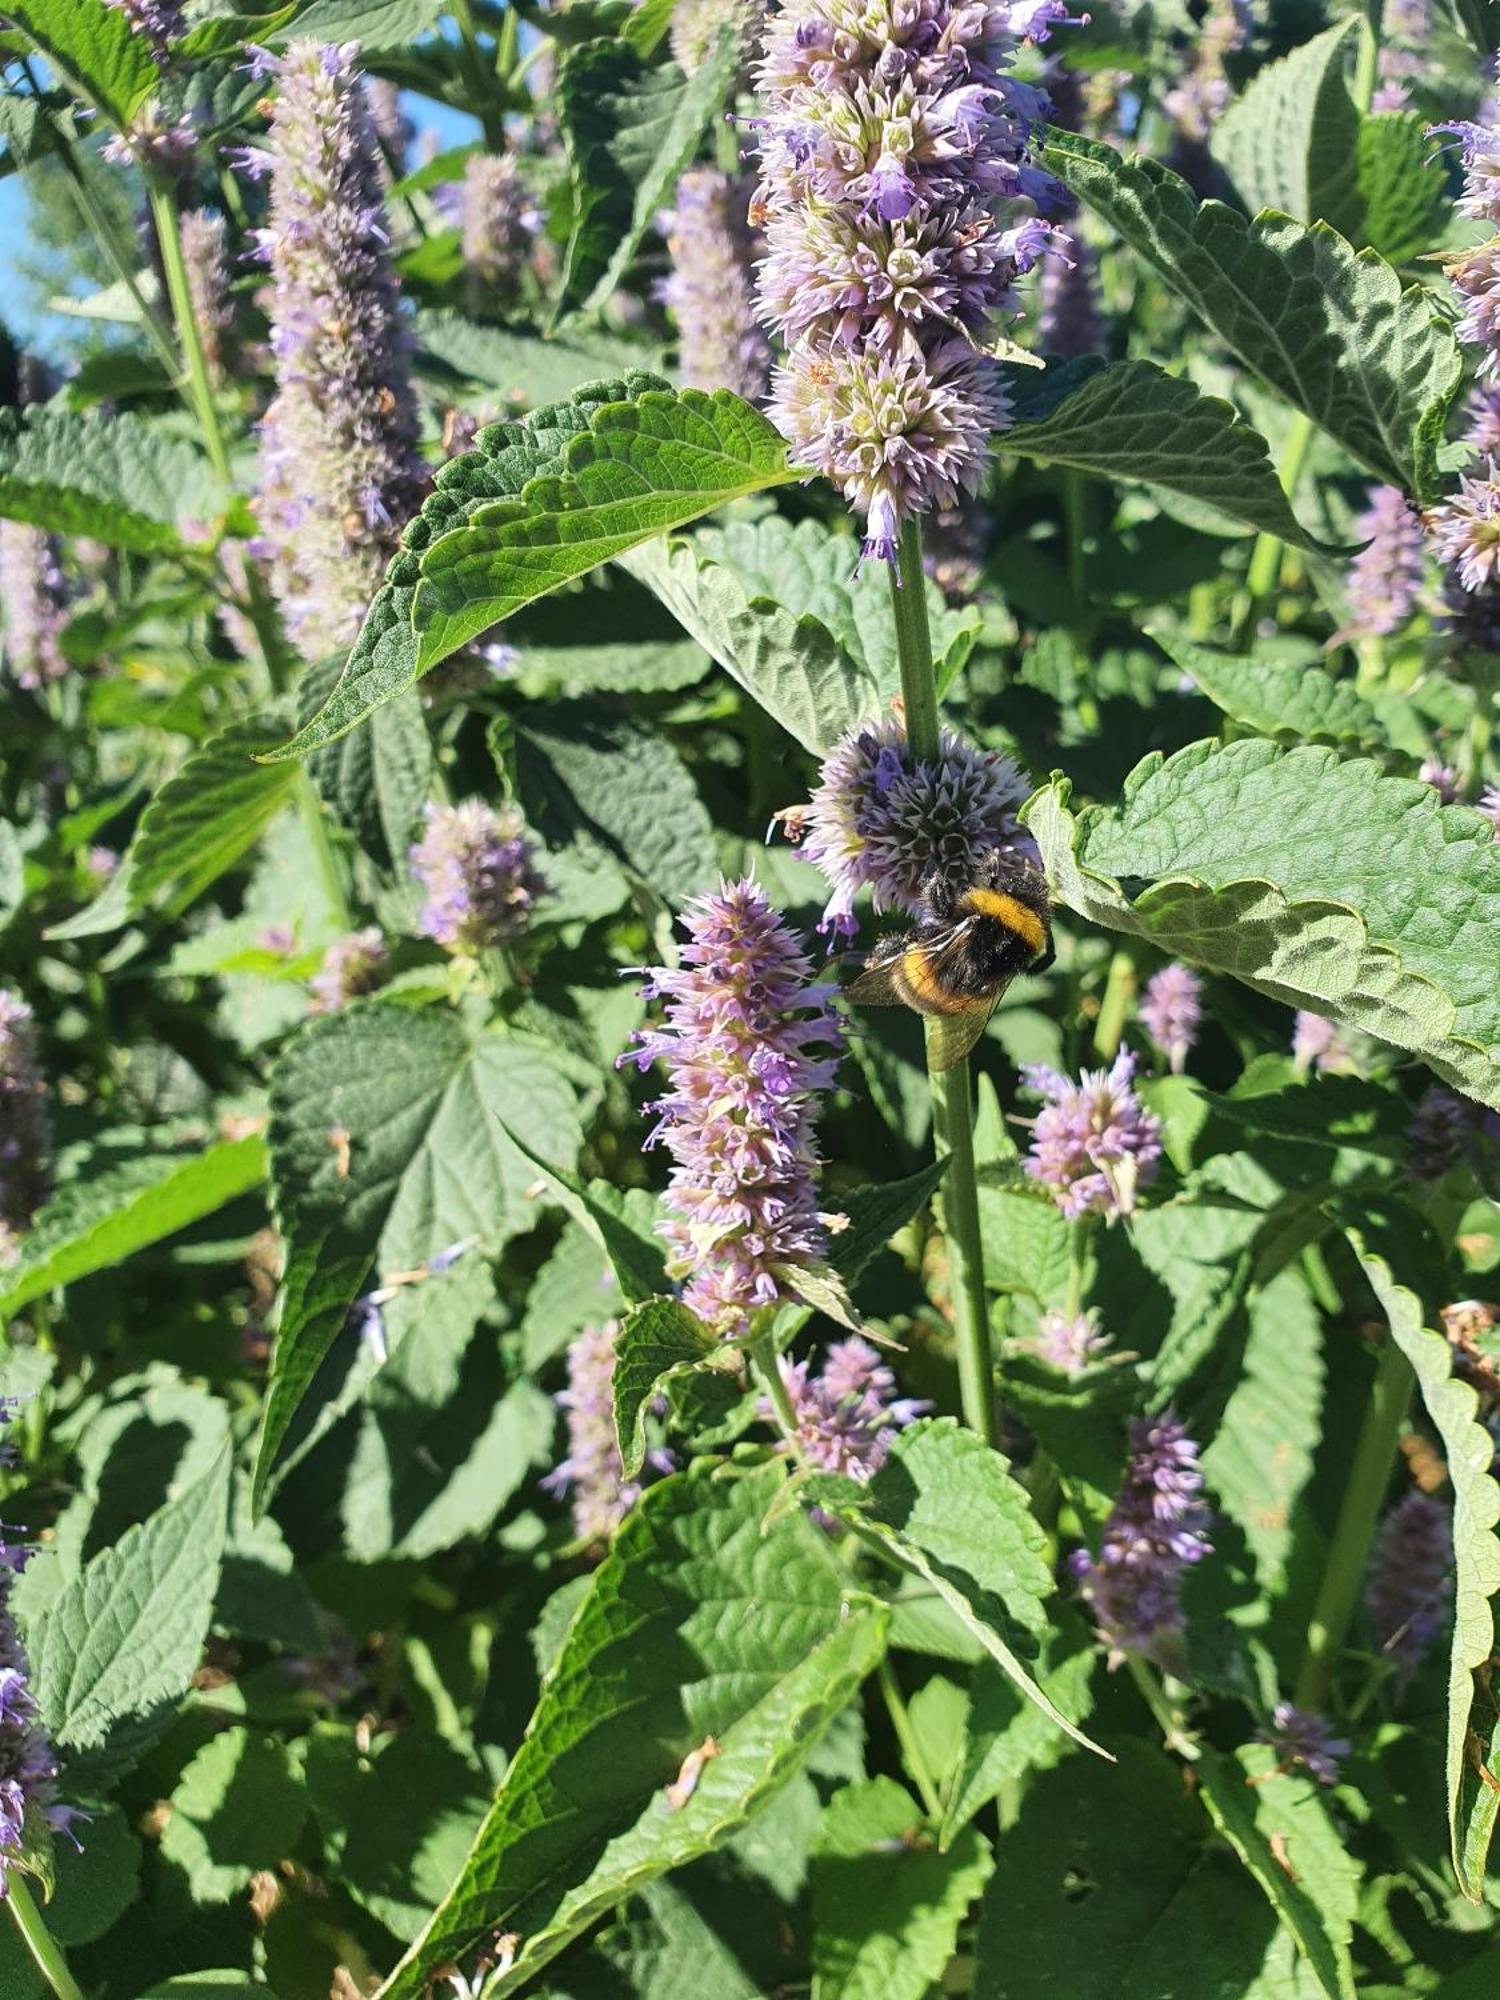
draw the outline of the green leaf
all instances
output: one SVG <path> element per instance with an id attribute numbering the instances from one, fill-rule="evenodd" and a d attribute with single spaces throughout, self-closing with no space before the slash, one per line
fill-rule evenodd
<path id="1" fill-rule="evenodd" d="M 689 79 L 671 62 L 654 67 L 626 40 L 599 39 L 570 52 L 557 81 L 556 104 L 572 177 L 573 225 L 555 318 L 599 310 L 618 286 L 659 211 L 670 204 L 679 174 L 692 162 L 705 129 L 722 107 L 742 57 L 737 33 L 721 31 L 715 50 Z"/>
<path id="2" fill-rule="evenodd" d="M 56 1890 L 46 1910 L 46 1926 L 59 1943 L 69 1948 L 88 1944 L 105 1935 L 126 1911 L 139 1901 L 142 1846 L 118 1806 L 111 1805 L 90 1811 L 86 1845 L 80 1850 L 64 1840 L 56 1853 Z"/>
<path id="3" fill-rule="evenodd" d="M 1058 1468 L 1066 1492 L 1080 1514 L 1092 1524 L 1102 1524 L 1118 1493 L 1124 1470 L 1126 1421 L 1141 1408 L 1147 1396 L 1138 1368 L 1112 1355 L 1091 1361 L 1074 1375 L 1060 1370 L 1014 1341 L 1005 1358 L 1006 1395 Z M 1111 1329 L 1122 1349 L 1129 1349 L 1129 1335 L 1120 1336 L 1112 1318 Z"/>
<path id="4" fill-rule="evenodd" d="M 812 1851 L 813 2000 L 923 2000 L 952 1958 L 960 1925 L 994 1870 L 989 1841 L 972 1828 L 965 1829 L 944 1853 L 921 1838 L 923 1813 L 902 1786 L 883 1775 L 845 1788 L 832 1799 L 819 1820 Z"/>
<path id="5" fill-rule="evenodd" d="M 283 45 L 293 34 L 336 44 L 357 39 L 365 55 L 383 52 L 404 52 L 441 18 L 446 10 L 446 0 L 312 0 L 310 5 L 300 8 L 294 20 L 274 37 L 275 44 Z"/>
<path id="6" fill-rule="evenodd" d="M 942 1181 L 949 1161 L 946 1156 L 929 1162 L 915 1174 L 893 1182 L 873 1183 L 851 1189 L 839 1197 L 840 1211 L 847 1219 L 847 1227 L 830 1237 L 829 1260 L 846 1285 L 850 1285 L 889 1242 L 893 1234 L 924 1209 Z"/>
<path id="7" fill-rule="evenodd" d="M 738 1366 L 737 1355 L 674 1298 L 651 1298 L 626 1314 L 615 1345 L 615 1366 L 612 1381 L 615 1428 L 625 1476 L 632 1480 L 639 1475 L 647 1449 L 646 1420 L 652 1400 L 666 1382 L 714 1362 Z"/>
<path id="8" fill-rule="evenodd" d="M 1489 61 L 1500 42 L 1500 0 L 1453 0 L 1453 12 L 1458 22 L 1483 61 Z"/>
<path id="9" fill-rule="evenodd" d="M 1323 1993 L 1331 2000 L 1356 2000 L 1350 1941 L 1358 1902 L 1359 1864 L 1347 1853 L 1313 1780 L 1277 1770 L 1276 1752 L 1268 1744 L 1247 1745 L 1232 1760 L 1204 1747 L 1194 1766 L 1208 1812 L 1292 1935 Z"/>
<path id="10" fill-rule="evenodd" d="M 184 1871 L 194 1902 L 204 1905 L 227 1903 L 246 1887 L 257 1870 L 274 1869 L 291 1855 L 307 1814 L 306 1787 L 284 1743 L 233 1727 L 209 1739 L 187 1764 L 170 1799 L 171 1811 L 161 1838 L 162 1859 Z"/>
<path id="11" fill-rule="evenodd" d="M 640 1304 L 668 1291 L 664 1247 L 631 1195 L 641 1195 L 642 1190 L 622 1190 L 600 1179 L 585 1183 L 536 1154 L 522 1135 L 501 1121 L 511 1145 L 547 1180 L 562 1207 L 583 1227 L 609 1259 L 627 1304 Z"/>
<path id="12" fill-rule="evenodd" d="M 1356 21 L 1346 19 L 1261 69 L 1214 127 L 1210 148 L 1249 211 L 1280 210 L 1306 225 L 1321 219 L 1354 241 L 1363 218 L 1357 172 L 1360 117 L 1343 79 L 1352 35 L 1359 32 Z"/>
<path id="13" fill-rule="evenodd" d="M 4 12 L 68 87 L 97 107 L 121 131 L 131 125 L 135 113 L 158 84 L 160 73 L 147 38 L 133 30 L 122 10 L 107 5 L 105 0 L 7 0 Z"/>
<path id="14" fill-rule="evenodd" d="M 939 1843 L 945 1848 L 990 1801 L 1031 1774 L 1051 1769 L 1071 1752 L 1068 1738 L 1038 1709 L 1022 1696 L 1008 1677 L 986 1662 L 974 1674 L 971 1683 L 972 1701 L 965 1722 L 961 1751 L 942 1821 Z M 1091 1639 L 1075 1637 L 1039 1675 L 1041 1686 L 1069 1721 L 1081 1726 L 1092 1706 L 1090 1682 L 1098 1656 Z"/>
<path id="15" fill-rule="evenodd" d="M 1476 1904 L 1484 1899 L 1487 1856 L 1494 1833 L 1500 1796 L 1486 1783 L 1469 1756 L 1471 1726 L 1487 1751 L 1494 1731 L 1494 1697 L 1488 1681 L 1496 1640 L 1494 1599 L 1500 1592 L 1500 1484 L 1493 1475 L 1494 1443 L 1480 1418 L 1477 1390 L 1454 1374 L 1452 1348 L 1446 1337 L 1424 1326 L 1421 1300 L 1395 1280 L 1385 1259 L 1368 1250 L 1357 1231 L 1349 1237 L 1387 1318 L 1391 1336 L 1413 1367 L 1426 1410 L 1442 1442 L 1454 1493 L 1453 1526 L 1456 1573 L 1455 1613 L 1448 1685 L 1446 1771 L 1453 1863 L 1463 1895 Z"/>
<path id="16" fill-rule="evenodd" d="M 854 725 L 879 711 L 881 696 L 873 680 L 821 620 L 807 612 L 793 613 L 771 596 L 751 593 L 734 569 L 703 556 L 698 537 L 647 543 L 618 558 L 618 565 L 650 589 L 684 629 L 798 744 L 820 756 Z"/>
<path id="17" fill-rule="evenodd" d="M 996 1187 L 981 1183 L 979 1195 L 985 1280 L 993 1290 L 1027 1293 L 1045 1307 L 1060 1303 L 1069 1281 L 1072 1254 L 1070 1226 L 1047 1191 L 1034 1186 Z"/>
<path id="18" fill-rule="evenodd" d="M 1223 654 L 1161 629 L 1152 629 L 1150 634 L 1205 695 L 1237 723 L 1284 744 L 1307 742 L 1384 751 L 1387 739 L 1375 711 L 1351 681 L 1337 678 L 1317 661 L 1295 662 Z"/>
<path id="19" fill-rule="evenodd" d="M 297 0 L 286 0 L 286 4 L 267 7 L 259 11 L 220 13 L 194 23 L 186 34 L 172 44 L 172 62 L 174 66 L 203 62 L 240 52 L 248 43 L 268 44 L 271 37 L 291 20 L 298 11 Z"/>
<path id="20" fill-rule="evenodd" d="M 419 310 L 415 320 L 419 364 L 435 362 L 461 379 L 497 394 L 512 408 L 535 408 L 571 397 L 586 384 L 598 381 L 603 372 L 639 365 L 641 347 L 600 333 L 577 339 L 553 338 L 473 321 L 448 308 Z"/>
<path id="21" fill-rule="evenodd" d="M 532 1168 L 505 1136 L 509 1125 L 555 1163 L 574 1158 L 580 1138 L 572 1092 L 543 1048 L 469 1026 L 454 1014 L 390 1007 L 374 1001 L 315 1022 L 285 1050 L 272 1072 L 270 1145 L 276 1210 L 288 1247 L 281 1316 L 264 1408 L 255 1477 L 256 1507 L 297 1410 L 340 1331 L 382 1248 L 393 1268 L 409 1270 L 466 1237 L 493 1253 L 530 1223 Z"/>
<path id="22" fill-rule="evenodd" d="M 128 552 L 146 555 L 172 554 L 208 542 L 227 501 L 206 458 L 192 444 L 161 432 L 135 415 L 82 414 L 51 404 L 0 412 L 0 516 L 29 523 L 61 535 L 88 537 Z M 98 0 L 100 11 L 112 22 L 122 18 Z"/>
<path id="23" fill-rule="evenodd" d="M 258 1185 L 266 1173 L 266 1148 L 262 1138 L 218 1142 L 193 1155 L 154 1154 L 69 1181 L 36 1215 L 16 1259 L 0 1271 L 0 1322 L 40 1295 L 118 1263 L 212 1213 Z"/>
<path id="24" fill-rule="evenodd" d="M 198 1666 L 209 1627 L 226 1533 L 231 1460 L 227 1447 L 202 1480 L 95 1556 L 30 1625 L 26 1634 L 38 1707 L 54 1742 L 64 1748 L 86 1749 L 104 1742 L 122 1722 L 147 1722 L 185 1693 Z"/>
<path id="25" fill-rule="evenodd" d="M 528 704 L 517 724 L 517 762 L 520 796 L 528 818 L 552 849 L 575 845 L 584 856 L 601 848 L 673 909 L 717 885 L 720 874 L 712 824 L 692 776 L 673 746 L 623 712 L 595 702 Z"/>
<path id="26" fill-rule="evenodd" d="M 1086 811 L 1075 824 L 1057 782 L 1034 797 L 1024 812 L 1059 900 L 1096 923 L 1149 938 L 1167 953 L 1233 976 L 1287 1004 L 1333 1015 L 1419 1056 L 1467 1094 L 1500 1109 L 1500 997 L 1488 955 L 1500 896 L 1500 851 L 1487 820 L 1467 807 L 1443 807 L 1432 788 L 1320 748 L 1282 749 L 1260 740 L 1192 745 L 1165 762 L 1153 755 L 1132 773 L 1117 809 Z M 1126 874 L 1149 885 L 1129 900 L 1114 877 Z"/>
<path id="27" fill-rule="evenodd" d="M 997 1842 L 996 1869 L 981 1910 L 974 1993 L 1017 2000 L 1246 2000 L 1277 1932 L 1270 1912 L 1230 1853 L 1208 1838 L 1209 1827 L 1178 1766 L 1153 1746 L 1127 1741 L 1116 1767 L 1076 1758 L 1041 1776 L 1028 1788 L 1019 1816 Z"/>
<path id="28" fill-rule="evenodd" d="M 350 1831 L 339 1861 L 339 1883 L 404 1943 L 415 1938 L 465 1861 L 489 1804 L 492 1784 L 471 1753 L 418 1724 L 387 1738 L 370 1768 L 359 1769 L 344 1821 Z M 393 1798 L 410 1803 L 400 1812 L 389 1810 Z"/>
<path id="29" fill-rule="evenodd" d="M 1051 364 L 1044 372 L 1017 366 L 1007 371 L 1013 421 L 997 438 L 998 449 L 1082 470 L 1098 478 L 1138 482 L 1182 496 L 1306 550 L 1323 546 L 1297 522 L 1271 462 L 1265 441 L 1225 400 L 1203 394 L 1189 379 L 1171 376 L 1146 359 L 1103 363 L 1095 356 Z"/>
<path id="30" fill-rule="evenodd" d="M 883 709 L 901 690 L 899 659 L 891 591 L 878 563 L 860 567 L 856 538 L 809 519 L 794 523 L 770 513 L 755 521 L 734 519 L 702 529 L 691 541 L 694 549 L 733 575 L 753 601 L 779 606 L 796 620 L 817 619 L 875 688 L 878 706 Z M 951 608 L 931 579 L 923 579 L 935 670 L 941 689 L 961 670 L 974 645 L 980 622 L 976 607 Z"/>
<path id="31" fill-rule="evenodd" d="M 490 1982 L 493 2000 L 524 1985 L 573 1938 L 635 1888 L 728 1840 L 800 1768 L 817 1738 L 879 1658 L 884 1641 L 884 1611 L 848 1593 L 825 1539 L 794 1511 L 766 1512 L 784 1477 L 779 1465 L 731 1470 L 700 1459 L 685 1473 L 654 1486 L 623 1524 L 572 1624 L 527 1733 L 458 1880 L 383 1991 L 383 2000 L 414 2000 L 432 1969 L 502 1928 L 521 1938 L 514 1965 Z"/>
<path id="32" fill-rule="evenodd" d="M 409 845 L 420 833 L 424 806 L 430 795 L 435 757 L 419 698 L 410 691 L 372 712 L 368 728 L 352 733 L 312 756 L 307 767 L 319 794 L 377 863 L 405 869 Z"/>
<path id="33" fill-rule="evenodd" d="M 412 686 L 422 673 L 410 617 L 419 573 L 418 552 L 458 524 L 471 519 L 486 502 L 520 494 L 528 481 L 543 471 L 561 472 L 563 444 L 587 430 L 589 416 L 600 408 L 665 386 L 658 377 L 641 374 L 585 386 L 572 401 L 537 410 L 519 422 L 490 425 L 479 433 L 472 448 L 441 468 L 419 514 L 403 529 L 400 549 L 390 566 L 332 694 L 317 715 L 274 754 L 279 760 L 300 757 L 347 733 L 374 710 Z"/>
<path id="34" fill-rule="evenodd" d="M 921 1419 L 898 1434 L 886 1462 L 857 1497 L 823 1489 L 815 1478 L 803 1488 L 810 1500 L 843 1518 L 861 1538 L 925 1580 L 1026 1696 L 1075 1741 L 1105 1756 L 1050 1700 L 1017 1655 L 1017 1645 L 1033 1655 L 1047 1626 L 1044 1602 L 1055 1586 L 1045 1555 L 1046 1537 L 1032 1516 L 1025 1491 L 1011 1476 L 1008 1461 L 953 1418 Z"/>
<path id="35" fill-rule="evenodd" d="M 1325 223 L 1309 227 L 1272 212 L 1248 222 L 1234 210 L 1212 201 L 1199 205 L 1180 178 L 1154 161 L 1121 157 L 1099 142 L 1053 130 L 1043 160 L 1142 256 L 1249 368 L 1306 414 L 1376 476 L 1425 498 L 1435 497 L 1440 485 L 1437 451 L 1462 366 L 1453 334 L 1420 288 L 1403 293 L 1394 271 L 1372 251 L 1357 253 Z"/>
<path id="36" fill-rule="evenodd" d="M 479 506 L 470 523 L 438 536 L 423 553 L 412 613 L 421 671 L 428 670 L 468 641 L 536 599 L 656 535 L 682 525 L 727 502 L 805 476 L 787 465 L 787 445 L 767 418 L 729 391 L 652 392 L 592 410 L 588 429 L 562 447 L 563 472 L 533 478 L 516 500 Z"/>
<path id="37" fill-rule="evenodd" d="M 1359 237 L 1393 263 L 1410 262 L 1442 244 L 1451 220 L 1452 203 L 1444 167 L 1435 155 L 1426 120 L 1420 112 L 1402 111 L 1367 116 L 1360 124 L 1358 171 L 1364 209 Z"/>
<path id="38" fill-rule="evenodd" d="M 290 799 L 298 778 L 295 767 L 256 761 L 282 739 L 284 723 L 277 718 L 247 717 L 237 720 L 190 754 L 178 770 L 159 788 L 143 812 L 129 850 L 104 892 L 82 912 L 51 929 L 51 937 L 72 939 L 109 932 L 152 909 L 178 915 L 248 851 Z"/>

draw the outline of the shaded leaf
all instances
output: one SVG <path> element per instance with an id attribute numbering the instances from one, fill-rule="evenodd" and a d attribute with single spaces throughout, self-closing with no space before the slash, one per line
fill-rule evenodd
<path id="1" fill-rule="evenodd" d="M 653 1298 L 633 1308 L 624 1318 L 615 1345 L 615 1365 L 612 1381 L 615 1429 L 625 1477 L 633 1479 L 639 1475 L 647 1450 L 646 1421 L 652 1400 L 671 1378 L 714 1363 L 738 1367 L 737 1356 L 685 1307 L 671 1298 Z"/>
<path id="2" fill-rule="evenodd" d="M 144 555 L 170 554 L 206 538 L 227 500 L 205 456 L 183 439 L 168 436 L 137 415 L 82 414 L 51 404 L 0 411 L 0 516 L 30 523 L 60 535 L 89 537 L 116 548 Z M 101 0 L 91 0 L 110 22 L 122 19 Z M 57 0 L 57 4 L 83 5 L 83 0 Z M 158 72 L 147 57 L 153 82 Z"/>
<path id="3" fill-rule="evenodd" d="M 1324 665 L 1228 655 L 1159 629 L 1150 633 L 1176 664 L 1189 674 L 1205 695 L 1235 721 L 1281 743 L 1309 742 L 1384 751 L 1387 738 L 1375 711 L 1350 680 L 1336 678 Z"/>

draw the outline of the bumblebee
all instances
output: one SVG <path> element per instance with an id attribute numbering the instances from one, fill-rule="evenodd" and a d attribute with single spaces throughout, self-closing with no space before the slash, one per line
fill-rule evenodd
<path id="1" fill-rule="evenodd" d="M 1054 957 L 1047 884 L 1041 869 L 1014 849 L 996 848 L 986 855 L 967 883 L 956 884 L 936 872 L 924 886 L 921 913 L 914 928 L 881 942 L 846 992 L 854 1005 L 906 1005 L 936 1024 L 929 1038 L 929 1060 L 936 1070 L 947 1070 L 962 1060 L 983 1032 L 1007 986 L 1020 971 L 1046 971 Z"/>

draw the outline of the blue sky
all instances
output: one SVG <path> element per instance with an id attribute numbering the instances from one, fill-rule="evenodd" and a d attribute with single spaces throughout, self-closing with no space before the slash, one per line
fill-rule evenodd
<path id="1" fill-rule="evenodd" d="M 35 311 L 35 292 L 22 281 L 16 266 L 28 240 L 27 199 L 23 176 L 14 174 L 0 181 L 0 317 L 19 343 L 46 355 L 56 355 L 58 336 L 75 324 L 57 316 Z M 442 148 L 464 143 L 478 135 L 477 123 L 471 116 L 412 93 L 405 93 L 403 103 L 418 131 L 435 130 Z"/>

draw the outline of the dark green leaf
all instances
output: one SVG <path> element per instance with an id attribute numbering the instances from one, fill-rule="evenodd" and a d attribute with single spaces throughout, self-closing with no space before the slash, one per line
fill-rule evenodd
<path id="1" fill-rule="evenodd" d="M 738 1366 L 735 1354 L 678 1301 L 668 1298 L 654 1298 L 635 1307 L 625 1316 L 615 1346 L 615 1365 L 612 1383 L 615 1428 L 625 1477 L 635 1479 L 643 1466 L 647 1447 L 646 1421 L 652 1400 L 668 1380 L 715 1362 Z"/>

